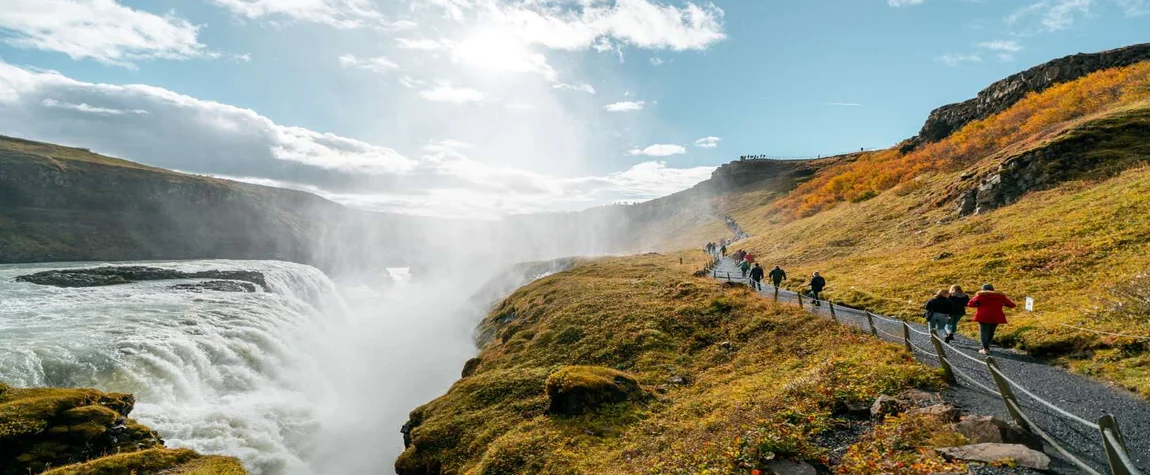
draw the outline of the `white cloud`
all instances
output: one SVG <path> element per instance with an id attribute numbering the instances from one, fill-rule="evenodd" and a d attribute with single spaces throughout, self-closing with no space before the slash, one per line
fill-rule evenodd
<path id="1" fill-rule="evenodd" d="M 607 104 L 604 108 L 605 110 L 613 112 L 622 112 L 642 110 L 648 102 L 645 101 L 623 101 Z"/>
<path id="2" fill-rule="evenodd" d="M 148 114 L 146 110 L 136 109 L 127 110 L 125 109 L 116 109 L 101 107 L 95 107 L 85 103 L 76 104 L 58 101 L 54 99 L 48 98 L 42 101 L 43 107 L 53 108 L 68 109 L 86 113 L 112 115 L 132 114 L 141 115 Z"/>
<path id="3" fill-rule="evenodd" d="M 999 51 L 1015 53 L 1021 51 L 1023 47 L 1013 40 L 997 40 L 995 41 L 989 41 L 978 43 L 977 46 L 984 49 L 995 51 Z"/>
<path id="4" fill-rule="evenodd" d="M 294 20 L 326 24 L 338 28 L 358 28 L 369 24 L 399 28 L 404 28 L 412 26 L 402 23 L 389 24 L 385 22 L 381 13 L 367 0 L 210 0 L 214 3 L 230 10 L 236 15 L 251 19 L 258 19 L 268 17 L 283 17 Z"/>
<path id="5" fill-rule="evenodd" d="M 445 49 L 447 46 L 442 41 L 423 38 L 396 38 L 396 43 L 398 48 L 405 49 L 429 51 L 433 51 Z"/>
<path id="6" fill-rule="evenodd" d="M 948 66 L 952 67 L 956 67 L 964 63 L 977 63 L 982 61 L 982 56 L 978 53 L 971 53 L 967 54 L 957 53 L 950 53 L 936 57 L 935 60 Z"/>
<path id="7" fill-rule="evenodd" d="M 922 4 L 924 0 L 888 0 L 888 5 L 896 8 L 901 7 L 917 5 Z"/>
<path id="8" fill-rule="evenodd" d="M 665 61 L 658 57 L 657 57 L 652 56 L 649 60 L 650 64 L 653 66 L 659 66 L 665 63 Z"/>
<path id="9" fill-rule="evenodd" d="M 695 140 L 695 147 L 708 148 L 715 148 L 719 146 L 719 142 L 723 139 L 722 138 L 713 136 L 709 136 Z"/>
<path id="10" fill-rule="evenodd" d="M 1015 26 L 1030 18 L 1037 21 L 1036 29 L 1041 32 L 1049 32 L 1065 30 L 1071 27 L 1078 16 L 1088 15 L 1094 0 L 1046 0 L 1021 7 L 1004 19 L 1008 26 Z M 1130 3 L 1123 0 L 1115 0 L 1120 3 Z"/>
<path id="11" fill-rule="evenodd" d="M 416 157 L 407 156 L 391 148 L 333 134 L 278 124 L 252 110 L 198 99 L 153 86 L 96 84 L 74 80 L 55 72 L 25 69 L 0 61 L 0 134 L 82 147 L 155 166 L 309 191 L 349 205 L 385 211 L 442 216 L 491 217 L 515 213 L 578 209 L 621 201 L 641 201 L 685 189 L 709 177 L 714 167 L 670 168 L 663 162 L 647 162 L 611 174 L 559 176 L 489 164 L 474 157 L 485 147 L 451 138 L 427 143 Z M 682 146 L 658 145 L 646 148 L 649 155 L 683 153 Z"/>
<path id="12" fill-rule="evenodd" d="M 215 56 L 197 38 L 199 27 L 171 13 L 162 16 L 123 6 L 113 0 L 3 0 L 0 4 L 0 38 L 15 47 L 64 53 L 76 60 L 90 59 L 109 64 L 132 67 L 136 61 L 152 59 L 184 59 Z"/>
<path id="13" fill-rule="evenodd" d="M 847 102 L 828 102 L 824 104 L 829 106 L 844 107 L 859 107 L 863 105 L 859 103 Z"/>
<path id="14" fill-rule="evenodd" d="M 661 157 L 687 153 L 686 152 L 686 148 L 680 145 L 674 144 L 653 144 L 641 149 L 633 149 L 628 152 L 628 155 L 641 155 Z"/>
<path id="15" fill-rule="evenodd" d="M 372 58 L 360 58 L 350 54 L 343 54 L 338 59 L 340 65 L 346 68 L 360 69 L 370 71 L 379 74 L 385 75 L 399 68 L 398 64 L 383 56 Z"/>
<path id="16" fill-rule="evenodd" d="M 559 89 L 570 90 L 592 94 L 596 94 L 596 90 L 592 85 L 584 83 L 574 84 L 563 83 L 554 83 L 552 87 L 555 89 Z"/>
<path id="17" fill-rule="evenodd" d="M 456 104 L 479 103 L 485 102 L 488 98 L 487 95 L 475 89 L 463 87 L 457 87 L 446 84 L 441 84 L 436 87 L 420 91 L 419 95 L 428 100 L 438 102 L 446 102 Z"/>

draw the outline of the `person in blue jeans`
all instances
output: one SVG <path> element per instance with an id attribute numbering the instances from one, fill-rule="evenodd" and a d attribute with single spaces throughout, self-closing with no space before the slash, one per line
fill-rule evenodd
<path id="1" fill-rule="evenodd" d="M 953 285 L 949 290 L 949 298 L 952 308 L 951 313 L 946 326 L 946 332 L 945 341 L 948 343 L 953 340 L 957 332 L 957 325 L 961 318 L 965 316 L 965 309 L 970 297 L 963 292 L 962 288 L 958 285 Z"/>
<path id="2" fill-rule="evenodd" d="M 945 336 L 945 328 L 953 312 L 952 304 L 949 298 L 950 294 L 947 290 L 943 289 L 938 291 L 934 297 L 925 304 L 925 315 L 929 331 L 933 334 Z"/>

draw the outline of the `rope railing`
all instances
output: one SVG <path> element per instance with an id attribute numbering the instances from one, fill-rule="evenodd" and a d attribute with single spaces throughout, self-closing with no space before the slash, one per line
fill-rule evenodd
<path id="1" fill-rule="evenodd" d="M 889 338 L 903 343 L 908 350 L 916 351 L 930 357 L 937 358 L 948 380 L 957 384 L 957 378 L 989 394 L 1001 396 L 1009 413 L 1022 428 L 1032 432 L 1046 441 L 1060 454 L 1076 466 L 1091 475 L 1103 475 L 1074 455 L 1043 430 L 1027 415 L 1010 390 L 1013 387 L 1055 413 L 1051 415 L 1070 420 L 1088 428 L 1100 431 L 1101 440 L 1112 475 L 1143 475 L 1128 454 L 1121 434 L 1112 416 L 1106 415 L 1095 424 L 1042 398 L 1003 373 L 992 358 L 979 359 L 944 341 L 932 332 L 920 330 L 900 320 L 849 307 L 837 306 L 827 300 L 808 298 L 805 305 L 801 294 L 797 294 L 799 306 L 815 314 L 829 314 L 836 322 L 857 328 L 885 341 Z M 998 387 L 997 391 L 965 371 L 950 364 L 946 349 L 980 366 L 984 366 Z M 925 349 L 912 342 L 910 337 L 912 333 L 930 338 L 937 349 L 933 352 Z M 904 326 L 905 336 L 896 335 L 881 329 L 875 324 L 875 320 Z M 1093 332 L 1123 337 L 1144 338 L 1134 336 L 1095 331 Z M 842 320 L 848 313 L 857 318 Z M 775 287 L 776 296 L 782 290 Z M 1094 330 L 1064 325 L 1088 331 Z"/>
<path id="2" fill-rule="evenodd" d="M 1041 404 L 1061 415 L 1065 418 L 1079 423 L 1087 427 L 1097 430 L 1100 429 L 1098 425 L 1069 412 L 1038 396 L 1033 393 L 1020 384 L 1003 374 L 1000 370 L 993 366 L 989 366 L 989 370 L 996 374 L 1012 386 Z"/>
<path id="3" fill-rule="evenodd" d="M 1043 439 L 1048 443 L 1066 459 L 1087 473 L 1093 475 L 1103 475 L 1087 464 L 1072 454 L 1054 439 L 1054 438 L 1044 431 L 1027 416 L 1021 409 L 1016 402 L 1007 399 L 1006 404 L 1011 407 L 1012 411 L 1018 413 L 1030 427 L 1031 431 Z M 1134 467 L 1132 463 L 1129 467 Z"/>

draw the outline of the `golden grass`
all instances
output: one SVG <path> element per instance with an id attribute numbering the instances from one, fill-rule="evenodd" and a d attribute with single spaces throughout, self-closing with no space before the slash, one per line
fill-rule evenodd
<path id="1" fill-rule="evenodd" d="M 879 393 L 893 393 L 910 386 L 933 387 L 940 383 L 936 372 L 918 364 L 898 346 L 883 343 L 788 307 L 775 305 L 740 288 L 725 289 L 712 280 L 689 276 L 709 260 L 701 252 L 689 252 L 681 266 L 677 254 L 582 260 L 571 270 L 544 278 L 515 292 L 484 319 L 480 332 L 489 337 L 473 374 L 457 382 L 447 394 L 413 411 L 413 444 L 395 464 L 401 474 L 432 472 L 490 474 L 549 473 L 745 473 L 774 457 L 793 457 L 819 464 L 827 461 L 827 451 L 813 442 L 814 436 L 836 428 L 847 404 L 868 403 Z M 548 415 L 547 377 L 576 365 L 605 368 L 593 373 L 619 376 L 616 370 L 637 379 L 654 398 L 605 405 L 580 416 Z"/>

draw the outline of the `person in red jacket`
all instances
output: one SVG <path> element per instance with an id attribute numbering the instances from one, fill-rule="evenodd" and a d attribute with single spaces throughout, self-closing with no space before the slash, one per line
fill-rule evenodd
<path id="1" fill-rule="evenodd" d="M 990 344 L 998 325 L 1007 323 L 1003 308 L 1015 308 L 1016 304 L 1009 299 L 1005 294 L 995 291 L 991 284 L 987 284 L 967 303 L 967 307 L 977 308 L 973 320 L 979 324 L 981 344 L 980 354 L 987 355 L 990 351 Z"/>

